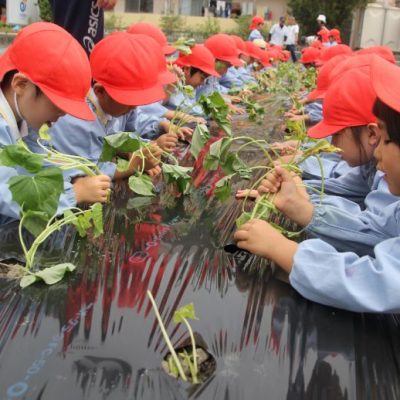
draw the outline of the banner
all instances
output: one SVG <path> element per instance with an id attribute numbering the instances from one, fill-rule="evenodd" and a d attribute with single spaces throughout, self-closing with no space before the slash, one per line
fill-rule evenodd
<path id="1" fill-rule="evenodd" d="M 28 24 L 39 20 L 39 11 L 38 0 L 7 0 L 6 9 L 7 23 L 11 24 L 20 25 L 28 25 Z"/>

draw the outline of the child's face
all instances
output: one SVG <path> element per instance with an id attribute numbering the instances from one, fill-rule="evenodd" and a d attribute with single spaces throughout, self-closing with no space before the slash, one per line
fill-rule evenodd
<path id="1" fill-rule="evenodd" d="M 202 85 L 203 85 L 205 80 L 208 76 L 205 72 L 201 71 L 198 71 L 192 75 L 190 75 L 190 67 L 186 67 L 184 70 L 186 83 L 194 88 L 198 87 Z"/>
<path id="2" fill-rule="evenodd" d="M 112 98 L 106 91 L 102 85 L 96 83 L 94 87 L 94 91 L 98 99 L 100 105 L 103 111 L 107 114 L 113 117 L 119 117 L 126 114 L 130 111 L 136 107 L 134 106 L 126 105 L 119 103 Z"/>
<path id="3" fill-rule="evenodd" d="M 350 128 L 345 128 L 332 136 L 332 144 L 342 150 L 341 157 L 345 161 L 352 167 L 363 165 L 369 162 L 373 157 L 375 149 L 379 140 L 379 138 L 376 130 L 374 124 L 370 124 L 369 126 L 363 128 L 358 140 L 356 140 Z"/>
<path id="4" fill-rule="evenodd" d="M 393 142 L 391 142 L 384 122 L 379 119 L 378 124 L 380 136 L 379 144 L 375 150 L 374 155 L 377 162 L 377 169 L 381 170 L 385 175 L 385 179 L 388 185 L 390 191 L 393 195 L 400 196 L 400 146 Z"/>
<path id="5" fill-rule="evenodd" d="M 251 61 L 251 57 L 244 54 L 241 54 L 240 57 L 241 61 L 242 60 L 247 64 L 249 64 Z"/>
<path id="6" fill-rule="evenodd" d="M 216 71 L 221 75 L 221 76 L 225 74 L 230 66 L 230 64 L 224 61 L 218 60 L 217 59 L 215 66 Z"/>
<path id="7" fill-rule="evenodd" d="M 44 123 L 50 124 L 56 122 L 58 118 L 63 116 L 66 113 L 60 109 L 42 92 L 30 81 L 20 73 L 17 73 L 12 79 L 11 86 L 17 96 L 17 104 L 21 114 L 29 126 L 35 129 L 39 129 Z"/>

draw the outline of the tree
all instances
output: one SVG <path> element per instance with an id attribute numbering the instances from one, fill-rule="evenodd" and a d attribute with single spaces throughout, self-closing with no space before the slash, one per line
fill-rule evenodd
<path id="1" fill-rule="evenodd" d="M 327 15 L 327 24 L 329 28 L 337 28 L 341 30 L 344 39 L 349 38 L 353 14 L 352 13 L 355 8 L 365 6 L 368 1 L 366 0 L 321 0 L 317 2 L 314 0 L 289 0 L 288 6 L 290 7 L 292 13 L 296 18 L 301 28 L 302 34 L 307 35 L 311 35 L 315 34 L 318 27 L 316 19 L 319 14 Z"/>

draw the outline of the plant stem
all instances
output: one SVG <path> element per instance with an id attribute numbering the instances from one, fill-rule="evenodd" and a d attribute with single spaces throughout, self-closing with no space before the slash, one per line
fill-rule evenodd
<path id="1" fill-rule="evenodd" d="M 197 358 L 197 353 L 195 340 L 194 336 L 193 331 L 189 323 L 186 318 L 183 318 L 183 321 L 188 329 L 192 344 L 192 352 L 193 358 L 194 370 L 193 383 L 198 383 L 198 376 L 197 378 L 198 373 Z"/>
<path id="2" fill-rule="evenodd" d="M 170 340 L 167 332 L 164 325 L 161 317 L 159 313 L 157 305 L 152 294 L 148 289 L 147 294 L 153 307 L 155 314 L 159 324 L 160 329 L 163 335 L 165 341 L 178 369 L 179 373 L 181 377 L 184 381 L 187 381 L 187 378 L 184 372 L 180 361 Z"/>

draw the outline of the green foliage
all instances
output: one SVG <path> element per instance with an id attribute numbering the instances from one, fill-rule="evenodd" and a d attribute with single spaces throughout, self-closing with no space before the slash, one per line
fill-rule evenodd
<path id="1" fill-rule="evenodd" d="M 237 18 L 234 20 L 237 25 L 235 29 L 229 32 L 229 34 L 233 34 L 241 37 L 243 40 L 247 40 L 249 36 L 250 32 L 249 28 L 251 23 L 252 17 L 251 15 L 241 15 L 241 16 Z M 261 31 L 261 32 L 264 37 L 264 38 L 268 38 L 268 34 L 271 26 L 271 22 L 266 22 L 263 27 Z"/>
<path id="2" fill-rule="evenodd" d="M 122 132 L 111 135 L 105 136 L 104 141 L 102 153 L 100 157 L 99 161 L 102 162 L 112 161 L 118 152 L 122 152 L 127 153 L 134 152 L 138 150 L 142 147 L 146 147 L 146 142 L 142 141 L 139 137 L 132 137 L 129 132 Z"/>
<path id="3" fill-rule="evenodd" d="M 123 15 L 118 15 L 114 12 L 106 12 L 105 14 L 104 27 L 107 32 L 110 32 L 123 29 L 122 16 Z"/>
<path id="4" fill-rule="evenodd" d="M 135 176 L 131 176 L 129 179 L 128 183 L 129 187 L 133 192 L 142 196 L 154 196 L 155 194 L 154 190 L 154 186 L 151 179 L 148 175 L 142 174 L 141 175 Z"/>
<path id="5" fill-rule="evenodd" d="M 202 95 L 198 101 L 202 108 L 205 114 L 213 119 L 218 125 L 228 136 L 232 136 L 231 125 L 228 119 L 229 112 L 229 108 L 221 94 L 217 92 L 215 92 L 208 96 Z"/>
<path id="6" fill-rule="evenodd" d="M 231 174 L 231 175 L 226 176 L 218 181 L 215 186 L 216 186 L 215 192 L 214 193 L 217 198 L 221 201 L 224 201 L 228 199 L 231 195 L 232 190 L 231 181 L 234 175 L 235 174 Z"/>
<path id="7" fill-rule="evenodd" d="M 213 35 L 221 32 L 221 27 L 219 22 L 217 18 L 212 17 L 204 18 L 204 22 L 195 29 L 195 33 L 196 33 L 204 39 L 206 39 L 211 36 Z"/>
<path id="8" fill-rule="evenodd" d="M 53 15 L 51 7 L 50 2 L 49 0 L 38 0 L 38 2 L 40 13 L 40 17 L 42 21 L 49 22 L 53 22 Z"/>
<path id="9" fill-rule="evenodd" d="M 319 14 L 323 14 L 327 16 L 327 25 L 331 28 L 337 27 L 343 30 L 349 26 L 352 20 L 352 13 L 355 8 L 366 5 L 368 0 L 350 0 L 346 1 L 340 0 L 323 0 L 316 3 L 314 0 L 289 0 L 288 5 L 299 23 L 299 24 L 304 35 L 312 35 L 316 33 L 318 27 L 316 19 Z"/>
<path id="10" fill-rule="evenodd" d="M 174 323 L 177 324 L 184 322 L 184 318 L 185 319 L 197 320 L 199 318 L 196 317 L 194 305 L 195 304 L 191 303 L 181 307 L 174 312 L 173 319 Z"/>
<path id="11" fill-rule="evenodd" d="M 39 172 L 42 168 L 45 156 L 44 155 L 32 153 L 28 151 L 24 142 L 20 141 L 14 145 L 9 145 L 0 150 L 0 165 L 11 167 L 19 166 L 22 167 L 31 173 Z"/>
<path id="12" fill-rule="evenodd" d="M 47 285 L 51 285 L 56 283 L 63 279 L 66 272 L 71 272 L 75 270 L 76 266 L 70 263 L 62 263 L 42 270 L 34 273 L 30 273 L 22 277 L 20 284 L 21 287 L 24 288 L 38 281 L 44 281 Z"/>
<path id="13" fill-rule="evenodd" d="M 164 163 L 162 166 L 163 175 L 166 183 L 168 184 L 176 182 L 178 189 L 181 193 L 186 193 L 190 186 L 191 180 L 191 176 L 188 174 L 193 171 L 193 167 L 185 167 L 177 165 L 167 164 Z"/>
<path id="14" fill-rule="evenodd" d="M 163 32 L 167 35 L 171 35 L 176 32 L 185 32 L 187 29 L 186 24 L 186 20 L 182 16 L 173 14 L 169 14 L 162 16 L 160 20 L 160 27 Z"/>
<path id="15" fill-rule="evenodd" d="M 183 37 L 181 37 L 173 43 L 172 42 L 172 46 L 176 48 L 179 52 L 186 55 L 191 54 L 191 49 L 196 43 L 195 39 L 187 39 Z"/>
<path id="16" fill-rule="evenodd" d="M 191 142 L 190 151 L 196 160 L 197 159 L 200 152 L 206 144 L 210 138 L 210 134 L 208 128 L 204 125 L 198 124 L 195 129 L 193 133 Z"/>

